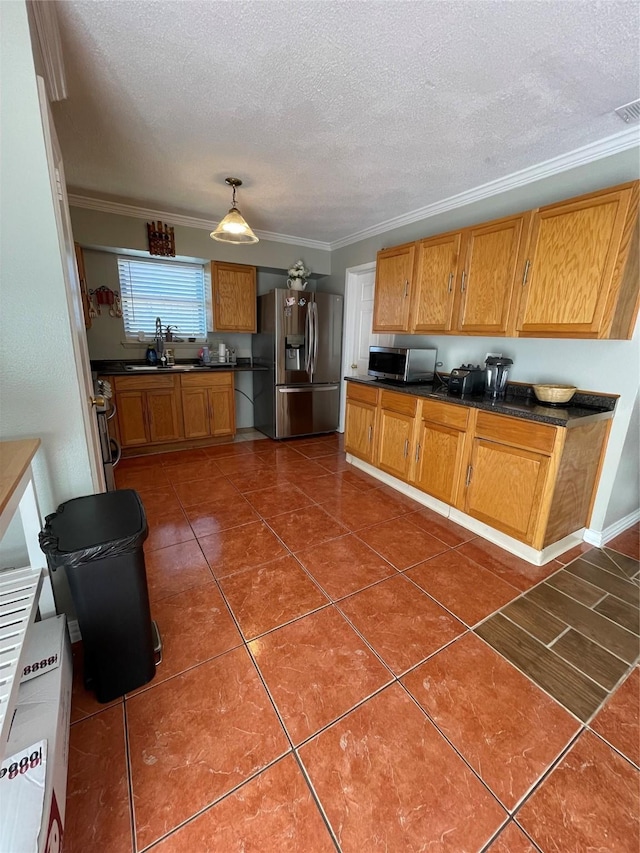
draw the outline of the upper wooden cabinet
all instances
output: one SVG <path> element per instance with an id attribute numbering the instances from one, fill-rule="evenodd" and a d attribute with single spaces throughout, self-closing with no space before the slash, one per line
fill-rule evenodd
<path id="1" fill-rule="evenodd" d="M 530 244 L 527 255 L 528 272 L 521 295 L 517 323 L 517 331 L 520 336 L 543 337 L 626 338 L 632 335 L 638 308 L 638 181 L 534 211 Z"/>
<path id="2" fill-rule="evenodd" d="M 257 332 L 256 289 L 256 267 L 218 262 L 210 262 L 212 286 L 214 331 Z"/>
<path id="3" fill-rule="evenodd" d="M 458 232 L 420 240 L 416 245 L 416 263 L 415 282 L 413 290 L 411 332 L 419 333 L 442 332 L 450 331 L 453 326 L 453 310 L 457 280 L 462 234 Z"/>
<path id="4" fill-rule="evenodd" d="M 638 270 L 638 181 L 546 207 L 381 251 L 377 260 L 373 331 L 463 335 L 596 338 L 631 338 L 638 309 L 640 286 Z"/>
<path id="5" fill-rule="evenodd" d="M 508 334 L 512 323 L 512 296 L 515 284 L 521 281 L 524 258 L 524 246 L 528 233 L 530 213 L 496 221 L 468 229 L 463 232 L 463 252 L 464 262 L 460 277 L 460 287 L 456 292 L 455 319 L 454 330 L 459 333 L 493 336 L 503 336 Z"/>
<path id="6" fill-rule="evenodd" d="M 408 330 L 412 333 L 444 333 L 500 336 L 507 335 L 512 324 L 512 296 L 515 282 L 521 280 L 524 249 L 531 215 L 526 214 L 495 221 L 475 227 L 422 240 L 417 243 L 412 305 Z"/>
<path id="7" fill-rule="evenodd" d="M 415 242 L 380 251 L 377 257 L 373 323 L 373 332 L 408 331 L 409 322 L 415 250 Z"/>

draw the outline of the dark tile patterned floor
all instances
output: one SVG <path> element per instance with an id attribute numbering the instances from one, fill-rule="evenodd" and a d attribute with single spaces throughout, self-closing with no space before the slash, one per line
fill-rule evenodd
<path id="1" fill-rule="evenodd" d="M 638 526 L 599 551 L 583 543 L 560 560 L 537 568 L 400 495 L 347 464 L 338 435 L 283 443 L 259 440 L 123 461 L 117 472 L 118 484 L 140 492 L 151 531 L 144 550 L 152 610 L 163 637 L 163 659 L 152 682 L 104 707 L 83 689 L 80 665 L 75 671 L 64 853 L 367 853 L 379 850 L 520 853 L 600 850 L 638 853 L 640 754 L 638 719 L 639 669 L 631 666 L 637 645 Z"/>
<path id="2" fill-rule="evenodd" d="M 640 653 L 640 589 L 638 582 L 640 566 L 637 560 L 608 548 L 592 550 L 579 557 L 475 628 L 475 632 L 583 721 L 590 720 L 615 687 L 628 673 Z"/>

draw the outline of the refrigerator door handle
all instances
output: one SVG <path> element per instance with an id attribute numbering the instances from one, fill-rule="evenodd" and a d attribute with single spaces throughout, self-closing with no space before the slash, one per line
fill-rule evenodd
<path id="1" fill-rule="evenodd" d="M 312 324 L 311 309 L 312 303 L 308 302 L 305 318 L 305 371 L 310 374 L 311 370 L 312 350 Z"/>
<path id="2" fill-rule="evenodd" d="M 315 373 L 317 365 L 318 339 L 319 337 L 318 318 L 318 312 L 317 305 L 314 300 L 313 305 L 313 351 L 312 372 Z"/>

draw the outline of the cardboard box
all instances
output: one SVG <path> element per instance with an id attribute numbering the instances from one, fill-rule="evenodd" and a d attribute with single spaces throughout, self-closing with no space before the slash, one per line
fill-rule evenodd
<path id="1" fill-rule="evenodd" d="M 61 636 L 58 618 L 53 617 L 34 623 L 26 639 L 24 654 L 24 664 L 20 682 L 22 684 L 27 681 L 40 676 L 59 666 L 61 658 Z"/>
<path id="2" fill-rule="evenodd" d="M 6 750 L 8 756 L 24 752 L 42 740 L 46 740 L 46 774 L 43 805 L 37 847 L 38 853 L 56 853 L 61 849 L 65 813 L 72 679 L 71 649 L 64 616 L 56 616 L 36 623 L 31 627 L 27 641 L 27 661 L 43 660 L 41 649 L 47 650 L 47 660 L 57 654 L 58 662 L 54 668 L 44 667 L 45 671 L 20 685 L 17 703 Z M 23 814 L 19 811 L 7 820 L 4 814 L 0 831 L 0 850 L 10 850 L 14 853 L 23 853 L 12 842 L 11 832 L 17 832 L 24 828 L 24 822 L 36 819 L 33 814 Z"/>

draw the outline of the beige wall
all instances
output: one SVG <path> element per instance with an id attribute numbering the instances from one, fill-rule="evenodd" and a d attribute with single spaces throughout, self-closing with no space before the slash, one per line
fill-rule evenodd
<path id="1" fill-rule="evenodd" d="M 293 244 L 261 240 L 258 244 L 234 246 L 211 240 L 209 230 L 184 226 L 175 226 L 176 255 L 188 259 L 195 259 L 205 261 L 214 260 L 252 265 L 266 269 L 285 270 L 301 257 L 307 266 L 316 275 L 324 276 L 331 272 L 331 261 L 330 252 L 321 249 L 304 247 Z M 74 237 L 83 247 L 140 251 L 147 255 L 148 249 L 145 220 L 138 218 L 72 206 L 71 211 Z"/>

